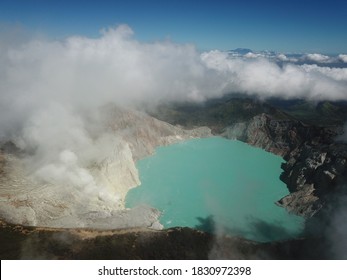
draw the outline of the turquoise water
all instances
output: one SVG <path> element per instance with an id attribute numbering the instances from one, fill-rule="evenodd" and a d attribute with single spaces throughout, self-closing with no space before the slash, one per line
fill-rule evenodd
<path id="1" fill-rule="evenodd" d="M 165 228 L 180 226 L 186 226 L 216 233 L 235 235 L 258 241 L 268 241 L 285 239 L 298 236 L 303 228 L 303 218 L 288 213 L 282 208 L 275 205 L 276 201 L 289 193 L 285 184 L 279 180 L 282 159 L 261 149 L 253 147 L 239 141 L 229 140 L 217 137 L 202 139 L 195 139 L 165 147 L 158 147 L 154 155 L 138 161 L 137 165 L 140 175 L 141 185 L 129 191 L 126 200 L 126 207 L 130 208 L 142 204 L 146 204 L 158 209 L 162 212 L 160 221 Z"/>

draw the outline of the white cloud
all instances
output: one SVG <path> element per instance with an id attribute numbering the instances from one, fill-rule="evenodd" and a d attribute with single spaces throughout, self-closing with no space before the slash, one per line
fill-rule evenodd
<path id="1" fill-rule="evenodd" d="M 42 39 L 22 40 L 11 40 L 0 45 L 0 138 L 16 136 L 25 148 L 39 147 L 37 153 L 43 155 L 47 153 L 57 158 L 61 152 L 74 147 L 74 152 L 79 156 L 78 149 L 92 147 L 91 140 L 87 132 L 91 124 L 86 120 L 85 111 L 92 112 L 101 106 L 111 102 L 123 105 L 138 105 L 144 102 L 155 104 L 161 101 L 200 101 L 212 97 L 217 97 L 230 92 L 255 94 L 262 98 L 274 96 L 287 98 L 328 99 L 332 100 L 341 99 L 347 100 L 347 92 L 346 69 L 291 64 L 291 59 L 282 53 L 276 57 L 287 62 L 281 67 L 276 64 L 274 53 L 264 54 L 249 53 L 244 56 L 236 57 L 217 50 L 203 53 L 199 53 L 192 44 L 178 44 L 168 41 L 149 43 L 142 43 L 133 38 L 133 32 L 126 24 L 114 29 L 103 30 L 100 37 L 95 39 L 78 36 L 70 37 L 62 41 L 50 41 Z M 325 62 L 329 57 L 313 53 L 309 58 Z M 342 54 L 339 59 L 345 59 Z M 52 160 L 44 157 L 46 161 Z"/>
<path id="2" fill-rule="evenodd" d="M 289 60 L 287 56 L 284 54 L 278 54 L 277 57 L 279 60 L 284 61 L 288 61 Z"/>
<path id="3" fill-rule="evenodd" d="M 308 54 L 304 56 L 303 55 L 303 60 L 304 59 L 315 62 L 320 63 L 330 63 L 334 60 L 331 57 L 324 55 L 316 53 L 312 54 Z"/>
<path id="4" fill-rule="evenodd" d="M 347 82 L 347 68 L 338 68 L 324 67 L 320 67 L 316 65 L 302 65 L 301 67 L 307 72 L 318 75 L 322 75 L 322 79 L 326 78 L 330 78 L 336 81 Z"/>
<path id="5" fill-rule="evenodd" d="M 267 58 L 264 54 L 248 53 L 243 57 L 235 57 L 219 51 L 213 51 L 200 54 L 193 45 L 176 44 L 168 41 L 149 43 L 142 43 L 134 39 L 132 30 L 126 24 L 114 29 L 103 30 L 101 36 L 95 39 L 75 36 L 62 41 L 32 40 L 28 42 L 14 45 L 3 44 L 0 50 L 0 105 L 1 109 L 0 132 L 16 123 L 20 123 L 39 109 L 53 103 L 70 106 L 74 112 L 88 108 L 94 108 L 109 102 L 132 104 L 150 100 L 154 103 L 163 100 L 203 100 L 207 98 L 220 96 L 227 92 L 245 91 L 263 96 L 282 95 L 309 98 L 320 96 L 330 99 L 345 98 L 344 70 L 339 69 L 327 70 L 308 68 L 291 65 L 292 59 L 281 53 L 277 58 L 290 64 L 279 68 L 272 57 Z M 310 54 L 306 57 L 319 62 L 328 61 L 330 57 L 319 54 Z M 323 94 L 316 84 L 335 90 Z M 341 54 L 340 59 L 345 58 Z"/>
<path id="6" fill-rule="evenodd" d="M 244 92 L 257 95 L 262 98 L 270 97 L 274 96 L 286 98 L 326 99 L 332 100 L 341 99 L 347 99 L 347 90 L 346 69 L 336 68 L 321 67 L 314 65 L 296 65 L 288 63 L 281 67 L 265 58 L 244 59 L 240 58 L 233 58 L 227 59 L 224 53 L 216 51 L 205 53 L 201 56 L 207 67 L 216 70 L 224 75 L 224 90 L 232 92 Z"/>
<path id="7" fill-rule="evenodd" d="M 340 54 L 338 57 L 338 59 L 345 63 L 347 63 L 347 55 L 345 54 Z"/>
<path id="8" fill-rule="evenodd" d="M 284 62 L 294 62 L 294 63 L 298 61 L 298 59 L 289 57 L 282 53 L 281 53 L 277 55 L 276 58 L 281 61 Z"/>
<path id="9" fill-rule="evenodd" d="M 264 57 L 264 55 L 259 53 L 248 52 L 248 53 L 244 55 L 245 58 L 249 58 L 251 59 L 253 58 Z"/>

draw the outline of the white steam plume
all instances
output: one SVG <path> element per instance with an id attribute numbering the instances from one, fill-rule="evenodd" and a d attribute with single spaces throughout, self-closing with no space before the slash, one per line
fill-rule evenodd
<path id="1" fill-rule="evenodd" d="M 256 94 L 264 98 L 274 96 L 288 98 L 297 97 L 309 99 L 347 99 L 347 78 L 346 69 L 301 65 L 295 65 L 288 62 L 282 68 L 265 57 L 228 57 L 227 53 L 216 51 L 205 52 L 201 54 L 191 45 L 181 45 L 166 41 L 150 43 L 142 43 L 134 39 L 132 30 L 127 25 L 122 25 L 115 29 L 104 30 L 98 39 L 74 36 L 62 41 L 33 40 L 13 45 L 4 43 L 0 45 L 0 131 L 2 135 L 11 128 L 20 126 L 39 109 L 46 108 L 51 102 L 70 106 L 74 112 L 87 108 L 95 108 L 106 103 L 114 102 L 128 105 L 148 101 L 153 103 L 163 101 L 191 100 L 200 101 L 210 97 L 217 97 L 229 92 Z M 325 58 L 316 55 L 314 57 Z"/>
<path id="2" fill-rule="evenodd" d="M 15 138 L 18 145 L 25 150 L 32 152 L 30 168 L 44 180 L 76 185 L 88 188 L 95 183 L 85 167 L 103 154 L 108 153 L 113 139 L 101 125 L 97 116 L 97 109 L 105 104 L 114 103 L 125 106 L 138 105 L 144 102 L 154 104 L 163 101 L 202 101 L 208 98 L 221 96 L 226 93 L 240 93 L 255 94 L 262 98 L 275 96 L 287 98 L 326 99 L 334 100 L 347 98 L 347 74 L 345 69 L 303 65 L 301 66 L 289 63 L 279 66 L 264 56 L 232 57 L 223 52 L 215 51 L 199 53 L 193 45 L 176 44 L 169 41 L 142 43 L 134 39 L 132 30 L 126 24 L 113 29 L 104 30 L 99 38 L 94 39 L 77 36 L 70 37 L 62 41 L 50 41 L 42 39 L 23 40 L 13 40 L 0 44 L 0 140 Z"/>

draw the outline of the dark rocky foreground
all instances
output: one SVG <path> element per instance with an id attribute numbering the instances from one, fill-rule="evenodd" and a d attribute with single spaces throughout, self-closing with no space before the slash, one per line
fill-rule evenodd
<path id="1" fill-rule="evenodd" d="M 232 237 L 217 238 L 207 233 L 189 228 L 175 228 L 159 231 L 144 229 L 137 229 L 101 231 L 85 229 L 60 229 L 28 227 L 10 224 L 0 221 L 0 259 L 141 259 L 249 259 L 316 259 L 325 258 L 323 247 L 316 244 L 322 244 L 322 240 L 304 239 L 292 240 L 283 242 L 259 243 L 238 238 Z"/>

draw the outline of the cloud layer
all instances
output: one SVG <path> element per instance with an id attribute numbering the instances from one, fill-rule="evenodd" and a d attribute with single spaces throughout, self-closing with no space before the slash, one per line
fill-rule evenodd
<path id="1" fill-rule="evenodd" d="M 99 38 L 94 39 L 76 36 L 70 37 L 63 41 L 31 40 L 24 42 L 20 40 L 10 40 L 20 42 L 14 45 L 9 42 L 0 45 L 0 96 L 1 122 L 0 129 L 2 133 L 7 129 L 30 118 L 33 113 L 54 103 L 71 108 L 74 112 L 88 108 L 95 108 L 109 102 L 113 102 L 125 105 L 149 102 L 194 100 L 198 101 L 232 92 L 254 94 L 264 98 L 274 96 L 287 98 L 296 97 L 311 99 L 347 100 L 347 75 L 346 68 L 336 68 L 305 64 L 299 65 L 292 63 L 295 59 L 284 54 L 262 53 L 257 54 L 249 52 L 242 56 L 219 51 L 199 53 L 193 45 L 182 45 L 167 41 L 148 43 L 142 43 L 134 39 L 132 30 L 125 24 L 113 29 L 104 30 Z M 319 54 L 306 54 L 304 58 L 312 61 L 323 62 L 332 61 L 330 57 Z M 346 55 L 341 55 L 336 59 L 346 62 Z"/>
<path id="2" fill-rule="evenodd" d="M 240 92 L 257 95 L 261 98 L 275 97 L 290 98 L 300 98 L 314 100 L 346 100 L 347 96 L 347 68 L 340 68 L 322 67 L 315 64 L 306 64 L 300 65 L 289 63 L 279 64 L 269 57 L 264 54 L 252 55 L 249 53 L 241 57 L 235 56 L 230 57 L 227 53 L 218 51 L 212 51 L 210 52 L 201 54 L 201 57 L 207 67 L 214 70 L 224 77 L 224 86 L 223 90 L 227 92 Z M 285 55 L 280 55 L 278 59 L 290 61 Z"/>
<path id="3" fill-rule="evenodd" d="M 155 104 L 168 101 L 201 101 L 228 93 L 242 93 L 254 95 L 264 98 L 272 97 L 339 100 L 347 100 L 347 68 L 322 67 L 315 64 L 297 64 L 297 58 L 283 54 L 247 52 L 241 55 L 234 53 L 218 51 L 198 52 L 194 46 L 189 44 L 176 44 L 170 41 L 143 43 L 136 40 L 130 27 L 122 25 L 114 29 L 103 30 L 99 38 L 90 38 L 78 36 L 70 37 L 62 41 L 20 38 L 6 41 L 5 35 L 0 46 L 0 141 L 15 139 L 17 145 L 31 153 L 31 168 L 46 181 L 59 181 L 63 172 L 72 185 L 77 179 L 83 186 L 94 186 L 94 181 L 84 168 L 84 163 L 93 161 L 103 149 L 107 153 L 111 142 L 107 133 L 103 134 L 97 111 L 105 104 L 113 103 L 123 106 L 134 106 L 139 107 L 144 104 Z M 307 55 L 305 59 L 322 62 L 331 61 L 330 57 L 317 54 Z M 337 59 L 342 63 L 346 62 L 346 55 L 340 54 Z"/>

